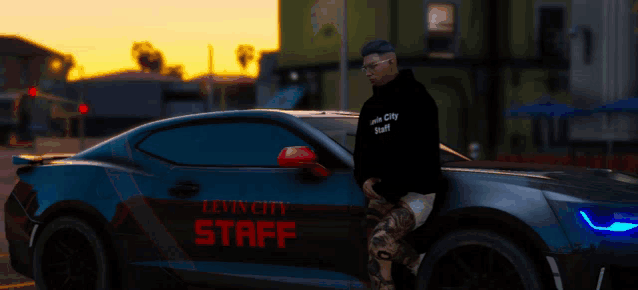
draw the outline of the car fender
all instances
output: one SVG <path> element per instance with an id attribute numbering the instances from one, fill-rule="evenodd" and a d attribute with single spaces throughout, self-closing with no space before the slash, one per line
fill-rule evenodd
<path id="1" fill-rule="evenodd" d="M 439 219 L 438 223 L 450 227 L 449 223 L 455 223 L 469 219 L 483 220 L 498 224 L 511 224 L 514 230 L 519 229 L 524 232 L 529 232 L 525 236 L 532 239 L 547 251 L 557 253 L 565 253 L 571 251 L 571 245 L 562 227 L 542 192 L 542 183 L 532 178 L 506 176 L 493 174 L 454 172 L 454 173 L 447 172 L 446 176 L 449 182 L 448 191 L 442 195 L 444 200 L 436 200 L 438 214 L 445 219 Z"/>

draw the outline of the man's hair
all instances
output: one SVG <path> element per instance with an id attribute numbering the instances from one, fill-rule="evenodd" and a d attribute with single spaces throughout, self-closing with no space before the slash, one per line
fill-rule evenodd
<path id="1" fill-rule="evenodd" d="M 361 56 L 364 57 L 375 53 L 381 55 L 392 52 L 395 52 L 395 50 L 391 43 L 385 40 L 379 39 L 375 39 L 365 44 L 361 49 Z"/>

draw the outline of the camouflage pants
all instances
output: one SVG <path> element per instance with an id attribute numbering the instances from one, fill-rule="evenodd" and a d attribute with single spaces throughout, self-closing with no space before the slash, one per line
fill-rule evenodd
<path id="1" fill-rule="evenodd" d="M 412 269 L 418 266 L 420 262 L 419 255 L 413 247 L 402 239 L 405 235 L 423 224 L 431 212 L 435 194 L 422 195 L 415 193 L 409 193 L 396 204 L 389 203 L 384 200 L 371 200 L 368 206 L 367 220 L 369 224 L 368 245 L 369 258 L 368 267 L 369 274 L 373 285 L 373 289 L 381 289 L 388 290 L 395 289 L 393 281 L 382 276 L 382 272 L 390 273 L 391 262 L 398 262 Z"/>

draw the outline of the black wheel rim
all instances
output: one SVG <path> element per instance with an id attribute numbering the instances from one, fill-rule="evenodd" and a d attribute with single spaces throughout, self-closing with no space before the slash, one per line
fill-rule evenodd
<path id="1" fill-rule="evenodd" d="M 94 289 L 98 277 L 97 272 L 97 264 L 94 252 L 87 238 L 78 231 L 70 229 L 65 229 L 57 232 L 50 237 L 45 244 L 42 257 L 41 268 L 45 284 L 48 289 Z"/>
<path id="2" fill-rule="evenodd" d="M 524 289 L 520 275 L 512 263 L 509 261 L 495 249 L 483 246 L 475 245 L 469 245 L 453 249 L 447 253 L 436 262 L 433 270 L 428 289 L 447 290 L 477 290 L 488 289 L 492 290 L 503 289 Z"/>

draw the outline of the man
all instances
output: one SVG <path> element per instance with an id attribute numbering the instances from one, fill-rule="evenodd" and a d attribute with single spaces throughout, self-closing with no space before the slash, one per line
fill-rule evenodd
<path id="1" fill-rule="evenodd" d="M 375 40 L 364 45 L 361 51 L 364 60 L 362 69 L 373 85 L 373 96 L 365 102 L 361 110 L 357 130 L 354 156 L 355 166 L 354 174 L 359 185 L 370 200 L 367 218 L 369 222 L 368 246 L 369 258 L 368 269 L 374 289 L 395 289 L 391 274 L 391 265 L 393 261 L 406 265 L 416 275 L 421 261 L 424 255 L 418 255 L 414 248 L 402 239 L 407 234 L 423 224 L 432 210 L 435 193 L 440 189 L 441 172 L 439 156 L 439 133 L 437 105 L 422 84 L 416 81 L 411 70 L 398 70 L 396 57 L 393 46 L 389 42 L 382 40 Z"/>

